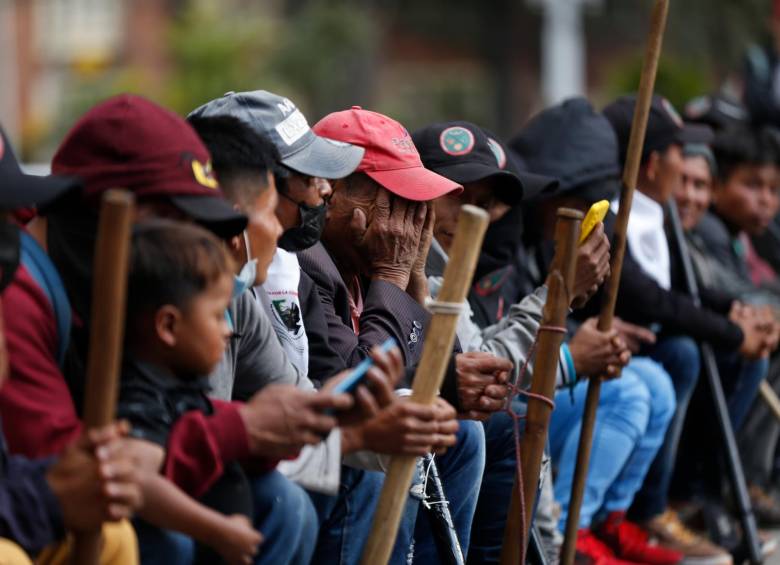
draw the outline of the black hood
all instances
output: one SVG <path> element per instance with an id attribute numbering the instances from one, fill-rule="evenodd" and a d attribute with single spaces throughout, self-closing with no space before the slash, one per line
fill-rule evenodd
<path id="1" fill-rule="evenodd" d="M 588 186 L 619 178 L 620 170 L 618 142 L 617 137 L 609 121 L 592 107 L 584 97 L 570 99 L 544 110 L 531 119 L 523 129 L 509 143 L 510 147 L 520 155 L 531 172 L 557 178 L 561 181 L 557 190 L 546 191 L 545 196 L 556 196 L 577 192 Z"/>

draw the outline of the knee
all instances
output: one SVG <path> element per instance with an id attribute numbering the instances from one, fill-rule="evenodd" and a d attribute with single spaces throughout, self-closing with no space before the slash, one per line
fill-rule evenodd
<path id="1" fill-rule="evenodd" d="M 681 380 L 688 384 L 691 390 L 695 387 L 700 371 L 700 355 L 698 347 L 695 341 L 689 337 L 683 336 L 679 336 L 671 338 L 665 338 L 665 345 L 670 352 L 670 356 L 674 359 L 674 364 L 678 373 L 672 376 L 677 380 Z"/>
<path id="2" fill-rule="evenodd" d="M 650 407 L 652 400 L 648 388 L 639 378 L 633 369 L 627 366 L 619 378 L 605 382 L 602 386 L 602 403 L 604 407 L 602 425 L 607 425 L 611 423 L 626 432 L 637 438 L 644 433 L 647 427 L 650 415 Z"/>
<path id="3" fill-rule="evenodd" d="M 459 452 L 459 457 L 475 461 L 484 461 L 486 450 L 486 441 L 484 428 L 480 422 L 469 420 L 460 420 L 459 425 L 456 447 Z M 506 419 L 508 427 L 512 425 L 510 419 Z"/>
<path id="4" fill-rule="evenodd" d="M 102 530 L 103 543 L 100 562 L 103 563 L 135 563 L 139 562 L 138 541 L 134 528 L 128 520 L 123 520 L 118 522 L 104 524 Z M 190 539 L 182 536 L 185 545 L 184 552 L 188 551 L 192 544 Z M 177 544 L 177 555 L 179 548 Z"/>
<path id="5" fill-rule="evenodd" d="M 638 374 L 647 387 L 651 401 L 651 418 L 666 421 L 670 420 L 674 413 L 677 405 L 675 392 L 670 375 L 660 364 L 648 358 L 641 357 L 632 359 L 632 363 L 635 367 Z"/>
<path id="6" fill-rule="evenodd" d="M 268 538 L 277 534 L 302 539 L 309 539 L 316 538 L 316 533 L 319 527 L 317 515 L 310 498 L 303 489 L 286 478 L 275 470 L 263 476 L 252 480 L 254 499 L 255 526 Z"/>
<path id="7" fill-rule="evenodd" d="M 32 565 L 30 558 L 27 555 L 16 543 L 4 538 L 0 538 L 0 563 L 11 565 Z"/>
<path id="8" fill-rule="evenodd" d="M 755 386 L 757 388 L 761 381 L 767 377 L 769 370 L 769 362 L 768 358 L 762 358 L 748 362 L 746 372 L 749 376 L 750 384 Z"/>

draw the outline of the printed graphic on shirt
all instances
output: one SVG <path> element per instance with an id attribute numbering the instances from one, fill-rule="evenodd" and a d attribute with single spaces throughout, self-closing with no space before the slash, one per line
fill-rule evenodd
<path id="1" fill-rule="evenodd" d="M 275 314 L 289 332 L 294 336 L 298 336 L 301 332 L 303 327 L 301 321 L 301 314 L 300 309 L 297 303 L 286 298 L 280 299 L 272 299 L 271 301 Z"/>

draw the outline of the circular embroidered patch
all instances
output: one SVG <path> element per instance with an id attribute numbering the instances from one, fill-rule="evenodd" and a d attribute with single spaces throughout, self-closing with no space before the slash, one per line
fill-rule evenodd
<path id="1" fill-rule="evenodd" d="M 507 161 L 505 152 L 503 148 L 497 141 L 492 138 L 488 138 L 488 145 L 490 149 L 496 158 L 497 164 L 500 169 L 504 169 Z"/>
<path id="2" fill-rule="evenodd" d="M 458 126 L 454 126 L 445 129 L 440 136 L 440 145 L 443 151 L 450 155 L 456 156 L 468 154 L 473 149 L 475 141 L 474 136 L 471 131 L 463 127 Z"/>

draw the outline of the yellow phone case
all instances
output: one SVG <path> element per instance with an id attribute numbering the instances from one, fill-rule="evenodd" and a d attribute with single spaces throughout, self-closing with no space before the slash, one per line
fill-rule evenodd
<path id="1" fill-rule="evenodd" d="M 581 233 L 579 241 L 580 245 L 587 238 L 598 223 L 603 221 L 609 209 L 610 205 L 609 201 L 605 200 L 601 200 L 593 204 L 587 213 L 581 225 Z"/>

